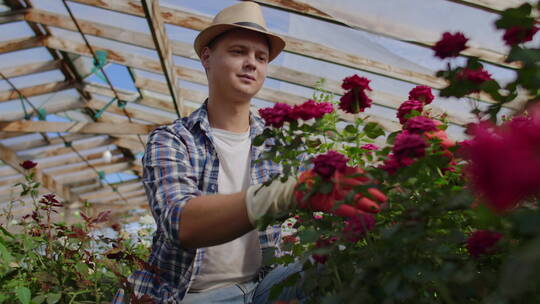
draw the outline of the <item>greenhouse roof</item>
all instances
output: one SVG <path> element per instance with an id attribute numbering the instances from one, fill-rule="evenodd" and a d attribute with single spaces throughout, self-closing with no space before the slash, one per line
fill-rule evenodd
<path id="1" fill-rule="evenodd" d="M 163 0 L 159 3 L 148 0 L 4 0 L 0 7 L 0 138 L 0 210 L 17 195 L 12 185 L 24 180 L 24 171 L 17 165 L 26 159 L 39 163 L 36 177 L 41 184 L 41 193 L 53 192 L 71 203 L 70 208 L 79 208 L 85 200 L 97 211 L 118 205 L 114 212 L 121 213 L 134 208 L 147 208 L 147 201 L 141 181 L 141 158 L 148 134 L 156 125 L 167 124 L 197 108 L 207 97 L 207 79 L 192 45 L 197 33 L 207 26 L 218 11 L 238 1 L 232 0 Z M 283 36 L 287 43 L 285 50 L 270 64 L 266 84 L 253 101 L 254 109 L 278 103 L 297 104 L 310 98 L 321 78 L 325 79 L 323 88 L 337 95 L 342 95 L 341 82 L 344 77 L 357 74 L 371 79 L 373 106 L 359 115 L 379 123 L 390 133 L 400 128 L 395 111 L 416 85 L 427 85 L 437 92 L 446 85 L 445 81 L 434 76 L 437 70 L 444 69 L 447 63 L 434 57 L 432 47 L 446 31 L 465 33 L 470 40 L 463 56 L 453 59 L 455 63 L 464 62 L 468 56 L 478 56 L 494 79 L 502 83 L 514 80 L 516 66 L 505 62 L 505 54 L 508 50 L 494 24 L 501 10 L 524 3 L 516 0 L 390 0 L 382 1 L 351 0 L 260 0 L 270 30 Z M 473 106 L 485 107 L 494 102 L 487 95 L 474 94 L 462 99 L 437 97 L 430 107 L 432 114 L 447 113 L 450 136 L 457 140 L 464 139 L 464 126 L 474 120 L 471 110 Z M 504 114 L 509 114 L 521 108 L 524 97 L 505 105 Z M 32 208 L 22 200 L 15 214 L 21 216 Z M 344 120 L 352 119 L 351 114 L 341 113 Z M 538 37 L 530 43 L 538 44 Z"/>

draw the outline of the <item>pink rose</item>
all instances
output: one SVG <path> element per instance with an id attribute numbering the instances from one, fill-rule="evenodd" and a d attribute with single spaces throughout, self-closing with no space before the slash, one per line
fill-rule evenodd
<path id="1" fill-rule="evenodd" d="M 414 88 L 409 92 L 409 100 L 418 100 L 424 103 L 425 104 L 429 104 L 433 101 L 434 97 L 432 93 L 432 91 L 430 87 L 421 85 Z"/>
<path id="2" fill-rule="evenodd" d="M 373 144 L 366 144 L 364 145 L 363 145 L 359 148 L 366 150 L 375 151 L 379 149 L 379 147 L 377 145 Z"/>
<path id="3" fill-rule="evenodd" d="M 444 32 L 442 37 L 432 48 L 435 52 L 435 56 L 436 56 L 442 59 L 452 57 L 458 57 L 459 53 L 467 48 L 466 44 L 468 40 L 462 33 L 458 32 L 454 34 L 448 32 Z"/>

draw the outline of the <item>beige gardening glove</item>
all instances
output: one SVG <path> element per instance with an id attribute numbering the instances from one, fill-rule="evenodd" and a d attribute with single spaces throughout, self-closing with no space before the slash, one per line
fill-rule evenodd
<path id="1" fill-rule="evenodd" d="M 272 215 L 278 215 L 290 209 L 295 203 L 293 194 L 297 182 L 295 178 L 289 177 L 285 183 L 281 182 L 279 178 L 273 181 L 269 186 L 257 185 L 253 185 L 248 188 L 246 194 L 246 206 L 249 219 L 252 225 L 256 227 L 256 221 L 267 214 Z"/>

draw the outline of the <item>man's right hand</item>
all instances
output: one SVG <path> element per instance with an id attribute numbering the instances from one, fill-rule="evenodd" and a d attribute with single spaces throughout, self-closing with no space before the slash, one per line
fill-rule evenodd
<path id="1" fill-rule="evenodd" d="M 276 179 L 268 186 L 264 186 L 260 184 L 250 186 L 246 192 L 246 207 L 249 220 L 254 227 L 256 225 L 256 221 L 265 215 L 278 215 L 288 210 L 294 206 L 295 202 L 294 195 L 294 191 L 297 181 L 295 177 L 289 177 L 286 182 L 281 182 L 280 178 Z"/>

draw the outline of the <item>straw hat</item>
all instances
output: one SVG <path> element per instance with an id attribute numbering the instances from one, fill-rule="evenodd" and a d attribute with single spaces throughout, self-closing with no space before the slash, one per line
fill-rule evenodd
<path id="1" fill-rule="evenodd" d="M 241 28 L 261 33 L 266 35 L 270 44 L 269 61 L 272 61 L 282 50 L 285 46 L 285 41 L 280 37 L 268 31 L 260 6 L 256 3 L 247 1 L 238 3 L 224 9 L 215 16 L 211 25 L 199 33 L 195 40 L 194 45 L 195 51 L 200 58 L 202 49 L 210 43 L 215 38 L 226 31 L 237 28 Z"/>

